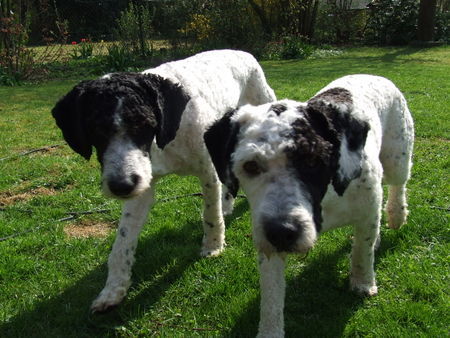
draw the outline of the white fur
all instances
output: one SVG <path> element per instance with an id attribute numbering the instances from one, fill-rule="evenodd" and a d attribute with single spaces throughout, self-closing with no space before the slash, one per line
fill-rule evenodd
<path id="1" fill-rule="evenodd" d="M 374 249 L 378 241 L 383 194 L 382 179 L 389 185 L 389 197 L 386 208 L 390 228 L 397 228 L 406 222 L 406 207 L 405 186 L 410 174 L 412 149 L 414 136 L 413 123 L 403 95 L 390 81 L 380 77 L 365 75 L 352 75 L 335 80 L 317 94 L 332 88 L 344 88 L 351 92 L 353 103 L 352 115 L 368 123 L 370 127 L 363 152 L 361 175 L 351 181 L 342 196 L 337 195 L 331 183 L 321 203 L 322 213 L 322 231 L 349 224 L 354 225 L 354 241 L 352 251 L 350 284 L 353 289 L 367 295 L 376 295 L 377 289 L 373 268 Z M 302 116 L 297 107 L 306 104 L 287 100 L 276 102 L 287 106 L 287 110 L 278 116 L 269 110 L 273 103 L 254 107 L 246 105 L 240 108 L 233 117 L 233 121 L 239 124 L 240 132 L 236 149 L 232 156 L 234 172 L 248 198 L 252 211 L 253 232 L 255 245 L 260 254 L 261 313 L 258 337 L 284 337 L 283 309 L 285 288 L 284 271 L 284 260 L 286 253 L 278 252 L 266 237 L 260 220 L 268 215 L 295 217 L 302 225 L 303 234 L 298 239 L 293 252 L 305 252 L 312 247 L 318 235 L 314 225 L 312 210 L 307 193 L 288 164 L 285 150 L 291 141 L 290 137 L 291 123 Z M 351 175 L 354 171 L 356 158 L 348 148 L 347 141 L 344 135 L 340 152 L 341 175 Z M 244 164 L 249 161 L 256 161 L 262 173 L 254 176 L 246 174 Z M 347 106 L 332 102 L 328 102 L 344 110 Z"/>
<path id="2" fill-rule="evenodd" d="M 203 133 L 210 124 L 228 110 L 244 104 L 260 104 L 276 100 L 273 91 L 268 85 L 262 70 L 256 60 L 249 53 L 227 50 L 201 53 L 181 61 L 166 63 L 156 68 L 145 70 L 144 74 L 156 74 L 181 85 L 184 91 L 189 95 L 190 99 L 183 113 L 180 125 L 174 140 L 167 144 L 163 150 L 154 143 L 151 148 L 151 158 L 146 157 L 140 150 L 135 148 L 125 132 L 116 135 L 105 153 L 103 167 L 103 181 L 106 182 L 111 176 L 118 175 L 126 176 L 133 172 L 140 175 L 139 183 L 124 204 L 116 238 L 108 262 L 108 278 L 105 286 L 90 308 L 94 311 L 102 311 L 119 303 L 124 297 L 130 284 L 131 269 L 134 259 L 138 236 L 150 208 L 154 202 L 153 193 L 156 180 L 169 173 L 198 176 L 201 182 L 205 202 L 204 215 L 204 235 L 201 255 L 212 256 L 219 254 L 224 246 L 224 223 L 222 215 L 221 194 L 221 187 L 203 140 Z M 120 101 L 116 119 L 120 124 Z M 224 208 L 227 212 L 231 211 L 231 201 Z M 103 189 L 109 194 L 108 185 L 104 182 Z"/>

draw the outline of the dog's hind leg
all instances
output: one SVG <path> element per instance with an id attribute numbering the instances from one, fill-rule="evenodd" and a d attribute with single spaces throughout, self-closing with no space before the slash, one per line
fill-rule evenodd
<path id="1" fill-rule="evenodd" d="M 225 244 L 225 227 L 222 213 L 221 192 L 221 184 L 218 179 L 216 174 L 214 171 L 210 171 L 205 175 L 200 178 L 204 199 L 203 222 L 204 235 L 202 243 L 201 256 L 218 256 L 222 251 Z"/>
<path id="2" fill-rule="evenodd" d="M 222 187 L 222 211 L 224 216 L 230 215 L 232 214 L 234 205 L 235 197 L 224 184 Z"/>
<path id="3" fill-rule="evenodd" d="M 387 215 L 388 222 L 388 226 L 393 229 L 397 229 L 407 222 L 406 221 L 408 213 L 407 207 L 406 188 L 406 184 L 402 185 L 390 185 L 388 189 L 388 198 L 387 202 L 385 206 L 385 211 Z"/>
<path id="4" fill-rule="evenodd" d="M 276 96 L 272 88 L 268 84 L 263 71 L 259 66 L 257 68 L 253 69 L 242 92 L 241 97 L 238 103 L 238 107 L 245 104 L 259 105 L 271 102 L 276 101 Z"/>
<path id="5" fill-rule="evenodd" d="M 124 298 L 131 283 L 131 271 L 134 261 L 134 257 L 140 231 L 147 218 L 148 213 L 154 201 L 154 189 L 155 179 L 150 189 L 137 197 L 125 202 L 122 211 L 121 219 L 118 228 L 115 241 L 108 259 L 108 276 L 105 286 L 96 299 L 92 302 L 91 309 L 94 312 L 103 312 L 119 304 Z"/>
<path id="6" fill-rule="evenodd" d="M 383 166 L 384 174 L 384 183 L 389 185 L 387 202 L 385 206 L 385 211 L 387 215 L 389 228 L 397 229 L 405 223 L 408 215 L 406 192 L 406 182 L 409 180 L 412 163 L 412 156 L 414 136 L 413 122 L 405 101 L 403 97 L 399 97 L 395 103 L 388 120 L 389 126 L 383 136 L 383 142 L 380 157 Z"/>

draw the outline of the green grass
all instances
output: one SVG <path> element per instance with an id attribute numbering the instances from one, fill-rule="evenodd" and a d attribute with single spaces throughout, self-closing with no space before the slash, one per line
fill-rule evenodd
<path id="1" fill-rule="evenodd" d="M 58 337 L 63 336 L 213 336 L 250 337 L 256 334 L 259 315 L 259 292 L 255 253 L 252 243 L 248 204 L 244 198 L 238 199 L 234 214 L 227 218 L 227 248 L 220 257 L 202 260 L 198 255 L 201 241 L 201 201 L 197 196 L 157 203 L 141 235 L 129 295 L 121 306 L 105 315 L 90 315 L 89 304 L 103 286 L 106 276 L 106 262 L 114 237 L 113 231 L 106 237 L 73 238 L 66 235 L 64 229 L 67 225 L 100 224 L 116 225 L 120 212 L 119 202 L 102 197 L 99 187 L 99 168 L 96 161 L 86 162 L 66 146 L 22 156 L 17 155 L 25 150 L 63 143 L 49 113 L 57 99 L 81 79 L 56 81 L 13 88 L 0 87 L 0 204 L 0 238 L 19 233 L 16 237 L 0 242 L 0 336 Z M 450 47 L 429 49 L 371 48 L 350 49 L 335 57 L 297 61 L 262 62 L 268 78 L 278 97 L 305 100 L 330 81 L 345 74 L 366 73 L 381 75 L 392 79 L 406 96 L 416 124 L 416 140 L 412 178 L 409 184 L 410 215 L 408 224 L 396 232 L 382 227 L 382 243 L 377 253 L 376 266 L 379 295 L 369 299 L 356 296 L 348 290 L 348 277 L 351 229 L 343 228 L 323 235 L 307 258 L 290 257 L 287 270 L 287 295 L 285 313 L 287 337 L 326 337 L 441 337 L 448 336 L 450 297 L 449 231 L 450 107 Z M 162 181 L 157 191 L 158 199 L 198 192 L 200 189 L 195 178 L 169 176 Z M 69 211 L 101 209 L 111 210 L 106 213 L 87 215 L 71 221 L 59 221 Z"/>

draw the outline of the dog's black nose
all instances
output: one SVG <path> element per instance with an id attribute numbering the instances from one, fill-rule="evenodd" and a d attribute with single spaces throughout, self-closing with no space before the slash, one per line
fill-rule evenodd
<path id="1" fill-rule="evenodd" d="M 297 240 L 299 237 L 301 228 L 299 223 L 294 220 L 282 219 L 275 218 L 269 217 L 263 218 L 263 226 L 267 240 L 280 252 L 286 252 L 293 251 Z"/>
<path id="2" fill-rule="evenodd" d="M 128 177 L 124 178 L 119 178 L 115 177 L 108 180 L 108 186 L 111 192 L 115 195 L 120 197 L 124 197 L 130 195 L 136 187 L 140 181 L 140 176 L 133 174 Z"/>

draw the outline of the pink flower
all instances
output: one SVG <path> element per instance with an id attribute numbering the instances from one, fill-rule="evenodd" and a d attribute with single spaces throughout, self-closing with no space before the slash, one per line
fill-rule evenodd
<path id="1" fill-rule="evenodd" d="M 81 42 L 86 42 L 86 40 L 87 39 L 83 38 L 82 37 Z"/>

